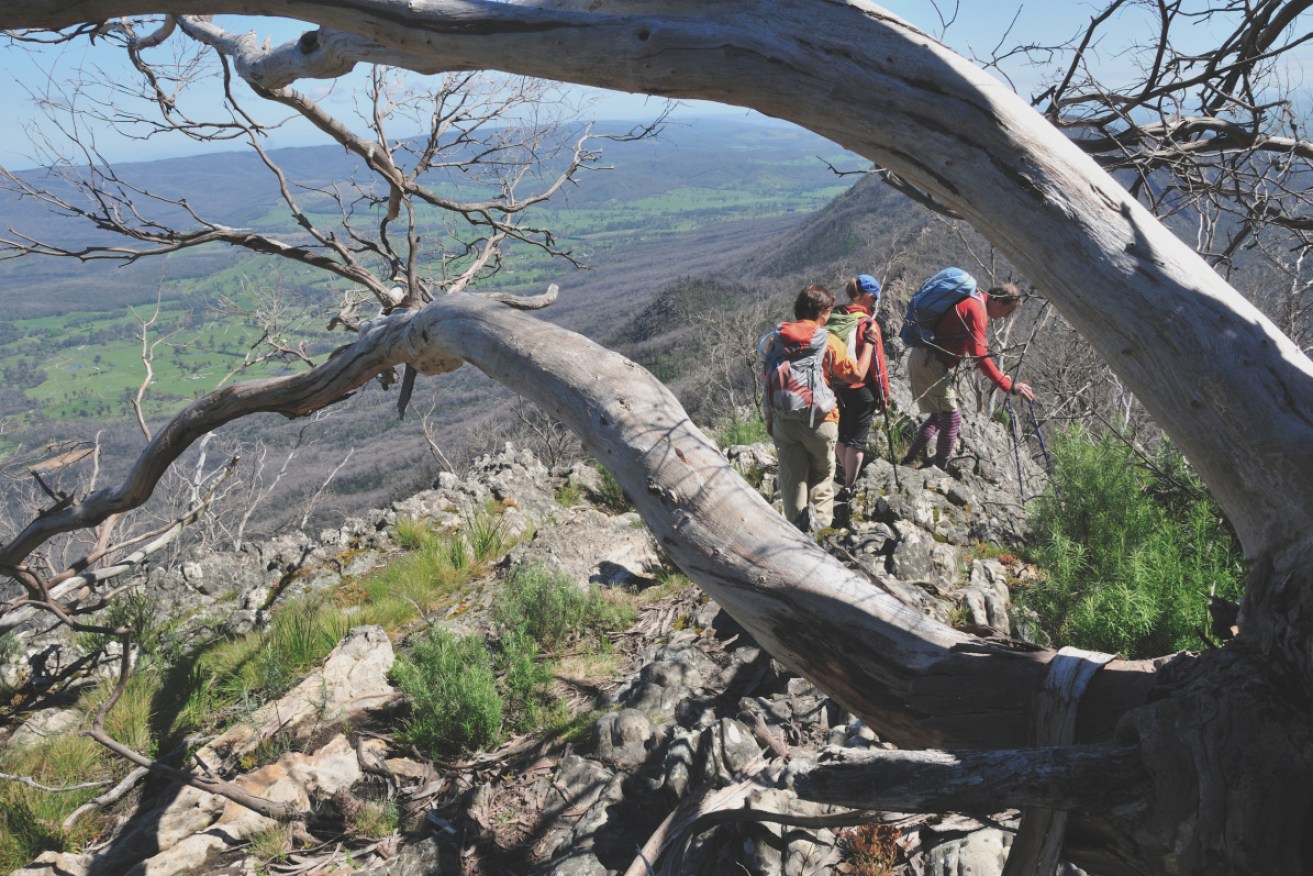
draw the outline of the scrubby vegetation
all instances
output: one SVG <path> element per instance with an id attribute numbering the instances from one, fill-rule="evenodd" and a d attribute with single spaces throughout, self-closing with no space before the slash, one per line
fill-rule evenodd
<path id="1" fill-rule="evenodd" d="M 1097 438 L 1077 428 L 1055 440 L 1052 479 L 1030 516 L 1031 559 L 1046 570 L 1046 580 L 1019 595 L 1021 605 L 1035 612 L 1041 630 L 1054 644 L 1078 646 L 1138 658 L 1201 646 L 1200 632 L 1208 629 L 1208 594 L 1238 600 L 1242 585 L 1242 555 L 1233 533 L 1217 505 L 1174 447 L 1167 443 L 1150 459 L 1141 458 L 1124 442 L 1109 433 Z"/>
<path id="2" fill-rule="evenodd" d="M 719 424 L 715 434 L 717 443 L 722 449 L 738 445 L 748 445 L 760 443 L 768 443 L 771 439 L 766 430 L 765 420 L 759 411 L 754 410 L 750 412 L 736 410 L 730 417 Z"/>
<path id="3" fill-rule="evenodd" d="M 571 578 L 532 566 L 517 567 L 494 601 L 491 613 L 499 631 L 494 641 L 475 635 L 458 635 L 437 627 L 419 639 L 408 655 L 400 657 L 393 671 L 394 681 L 405 694 L 412 710 L 404 731 L 409 742 L 430 753 L 449 754 L 493 746 L 510 732 L 533 732 L 570 719 L 564 703 L 551 695 L 557 661 L 568 652 L 591 653 L 611 647 L 605 634 L 632 624 L 634 612 L 624 596 L 611 597 L 596 589 L 582 590 Z"/>
<path id="4" fill-rule="evenodd" d="M 487 746 L 502 732 L 504 707 L 494 673 L 491 654 L 480 635 L 456 635 L 440 627 L 435 629 L 414 643 L 408 656 L 399 658 L 392 671 L 393 682 L 404 692 L 412 710 L 403 730 L 407 740 L 425 752 L 436 753 L 474 750 Z"/>
<path id="5" fill-rule="evenodd" d="M 437 532 L 424 521 L 400 520 L 395 537 L 404 552 L 365 576 L 345 579 L 331 594 L 290 599 L 275 607 L 265 627 L 243 635 L 214 634 L 201 648 L 183 654 L 169 638 L 177 623 L 160 616 L 158 606 L 142 591 L 112 603 L 100 620 L 113 626 L 127 622 L 142 633 L 137 668 L 105 723 L 109 735 L 133 748 L 166 759 L 188 733 L 216 731 L 285 693 L 321 662 L 353 626 L 376 623 L 393 632 L 400 631 L 435 609 L 452 603 L 474 577 L 482 574 L 513 545 L 494 507 L 470 515 L 459 531 Z M 65 850 L 79 846 L 99 828 L 93 816 L 66 830 L 61 825 L 68 814 L 104 788 L 52 793 L 14 782 L 0 782 L 0 873 L 24 866 L 44 850 Z M 0 773 L 32 777 L 46 786 L 60 788 L 95 780 L 117 781 L 129 768 L 88 738 L 70 734 L 30 747 L 0 752 Z M 77 705 L 85 723 L 113 689 L 108 678 L 83 695 Z M 473 707 L 462 719 L 470 728 L 452 738 L 477 738 L 481 721 L 497 730 L 504 724 L 500 712 L 493 718 Z M 477 708 L 479 675 L 467 667 L 455 674 L 455 680 L 470 687 L 461 701 Z M 397 816 L 381 810 L 355 829 L 367 835 L 383 829 L 380 825 Z M 255 758 L 262 762 L 276 759 L 287 742 L 280 737 L 261 747 Z M 82 649 L 103 649 L 111 643 L 106 636 L 86 635 L 78 641 Z M 492 660 L 481 638 L 476 639 L 477 651 Z M 515 715 L 526 709 L 512 699 Z"/>

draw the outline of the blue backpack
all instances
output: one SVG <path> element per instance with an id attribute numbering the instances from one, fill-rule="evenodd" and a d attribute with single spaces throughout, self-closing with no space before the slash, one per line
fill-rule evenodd
<path id="1" fill-rule="evenodd" d="M 908 347 L 935 346 L 940 339 L 935 336 L 935 326 L 946 312 L 968 297 L 975 297 L 983 301 L 983 295 L 978 291 L 976 280 L 968 273 L 958 268 L 946 268 L 928 279 L 908 303 L 899 337 Z"/>

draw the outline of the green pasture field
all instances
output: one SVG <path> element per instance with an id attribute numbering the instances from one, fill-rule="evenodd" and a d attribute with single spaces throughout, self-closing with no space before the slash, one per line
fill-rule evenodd
<path id="1" fill-rule="evenodd" d="M 148 417 L 167 416 L 211 389 L 240 362 L 259 332 L 237 315 L 220 310 L 223 299 L 250 308 L 264 289 L 282 289 L 299 309 L 297 337 L 312 339 L 322 351 L 345 341 L 341 334 L 324 334 L 328 312 L 345 283 L 306 266 L 237 252 L 226 266 L 197 277 L 198 262 L 186 261 L 201 255 L 214 260 L 215 248 L 171 255 L 160 271 L 161 314 L 150 332 L 150 339 L 169 338 L 156 348 L 153 383 L 146 398 Z M 637 184 L 633 195 L 572 207 L 567 200 L 541 206 L 530 223 L 551 228 L 556 238 L 584 262 L 603 258 L 631 243 L 690 233 L 736 217 L 764 218 L 813 211 L 848 189 L 847 181 L 837 177 L 833 185 L 816 187 L 815 158 L 804 156 L 762 161 L 751 157 L 751 148 L 738 148 L 729 160 L 755 169 L 750 183 L 729 179 L 705 187 L 672 181 L 671 187 L 643 196 Z M 26 423 L 37 409 L 53 421 L 83 417 L 121 418 L 131 415 L 130 400 L 144 376 L 138 320 L 126 309 L 99 311 L 89 308 L 59 315 L 13 321 L 8 334 L 0 337 L 0 371 L 10 386 L 22 389 L 21 410 L 14 392 L 5 395 L 0 418 Z M 497 285 L 511 292 L 537 291 L 560 278 L 561 264 L 532 247 L 517 246 Z M 303 365 L 274 363 L 243 372 L 241 380 L 290 373 Z M 254 227 L 288 227 L 286 210 L 271 209 L 250 224 Z M 305 199 L 324 229 L 334 227 L 341 217 L 322 211 L 323 199 Z M 147 319 L 154 310 L 156 289 L 145 289 L 136 313 Z"/>

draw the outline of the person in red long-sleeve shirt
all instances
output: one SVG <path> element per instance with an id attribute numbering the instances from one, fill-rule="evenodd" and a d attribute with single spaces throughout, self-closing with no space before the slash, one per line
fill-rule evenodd
<path id="1" fill-rule="evenodd" d="M 1029 384 L 1011 379 L 1000 371 L 988 351 L 986 330 L 989 319 L 1002 319 L 1011 316 L 1021 305 L 1021 292 L 1014 284 L 1008 283 L 989 290 L 984 300 L 974 295 L 967 297 L 945 313 L 935 326 L 935 344 L 913 348 L 908 366 L 913 395 L 922 411 L 929 414 L 918 430 L 911 447 L 901 463 L 912 464 L 924 453 L 931 439 L 937 436 L 936 451 L 929 463 L 946 471 L 960 429 L 961 417 L 953 377 L 954 370 L 963 360 L 974 360 L 981 373 L 1003 392 L 1019 395 L 1029 401 L 1035 396 Z"/>

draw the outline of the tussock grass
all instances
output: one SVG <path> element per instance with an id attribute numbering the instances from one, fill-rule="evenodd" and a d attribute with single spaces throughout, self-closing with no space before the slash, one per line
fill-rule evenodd
<path id="1" fill-rule="evenodd" d="M 177 722 L 178 730 L 211 726 L 216 714 L 232 711 L 231 706 L 239 704 L 252 710 L 265 701 L 282 695 L 328 655 L 344 636 L 351 624 L 346 612 L 322 598 L 306 598 L 283 605 L 265 630 L 220 642 L 200 655 L 191 671 L 190 690 Z"/>
<path id="2" fill-rule="evenodd" d="M 473 559 L 482 569 L 486 569 L 488 563 L 504 554 L 509 546 L 503 519 L 499 514 L 492 511 L 485 511 L 467 519 L 466 533 Z"/>
<path id="3" fill-rule="evenodd" d="M 366 800 L 358 811 L 354 813 L 348 826 L 350 830 L 368 839 L 382 839 L 396 832 L 400 825 L 400 818 L 397 806 L 394 802 L 385 800 Z"/>
<path id="4" fill-rule="evenodd" d="M 154 747 L 152 718 L 162 681 L 158 665 L 141 665 L 130 677 L 122 695 L 106 716 L 105 730 L 114 739 L 138 751 L 153 753 Z M 88 714 L 88 726 L 95 713 L 113 692 L 117 678 L 102 678 L 93 691 L 82 699 L 81 706 Z"/>
<path id="5" fill-rule="evenodd" d="M 0 872 L 10 872 L 26 865 L 44 850 L 66 851 L 76 847 L 100 828 L 95 818 L 84 819 L 69 833 L 60 827 L 66 816 L 104 788 L 58 793 L 42 790 L 13 782 L 0 781 Z M 32 747 L 8 750 L 0 754 L 0 772 L 30 777 L 49 787 L 61 787 L 115 777 L 115 767 L 106 751 L 87 737 L 66 734 Z"/>
<path id="6" fill-rule="evenodd" d="M 398 545 L 408 551 L 415 551 L 428 544 L 432 544 L 437 539 L 432 529 L 428 524 L 413 518 L 400 518 L 395 525 L 395 534 Z"/>
<path id="7" fill-rule="evenodd" d="M 293 845 L 289 825 L 277 824 L 252 834 L 248 839 L 250 855 L 258 860 L 268 863 L 281 861 L 291 852 Z"/>
<path id="8" fill-rule="evenodd" d="M 568 477 L 566 482 L 555 489 L 554 496 L 555 501 L 563 507 L 570 508 L 580 505 L 584 500 L 584 491 L 581 485 L 572 477 Z"/>

